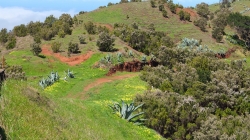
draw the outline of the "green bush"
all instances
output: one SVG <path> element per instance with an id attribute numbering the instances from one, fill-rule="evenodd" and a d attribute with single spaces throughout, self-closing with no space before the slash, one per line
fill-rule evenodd
<path id="1" fill-rule="evenodd" d="M 34 40 L 35 43 L 41 43 L 41 40 L 39 36 L 35 36 L 33 40 Z"/>
<path id="2" fill-rule="evenodd" d="M 85 22 L 84 26 L 88 33 L 91 34 L 95 34 L 96 32 L 96 27 L 93 22 L 90 21 L 86 23 Z"/>
<path id="3" fill-rule="evenodd" d="M 4 29 L 1 29 L 0 34 L 0 43 L 4 43 L 3 44 L 7 42 L 8 40 L 8 33 L 6 28 L 2 28 Z"/>
<path id="4" fill-rule="evenodd" d="M 82 36 L 78 36 L 78 37 L 80 44 L 85 44 L 86 42 L 85 43 L 85 38 Z"/>
<path id="5" fill-rule="evenodd" d="M 64 38 L 66 34 L 65 33 L 63 30 L 59 30 L 58 35 L 60 38 Z"/>
<path id="6" fill-rule="evenodd" d="M 154 0 L 150 0 L 151 7 L 154 8 L 156 7 L 155 2 Z"/>
<path id="7" fill-rule="evenodd" d="M 214 27 L 212 31 L 212 37 L 215 38 L 217 42 L 220 42 L 223 38 L 223 31 L 224 29 L 218 27 Z"/>
<path id="8" fill-rule="evenodd" d="M 25 37 L 27 34 L 27 29 L 25 25 L 24 24 L 20 24 L 22 25 L 16 26 L 14 27 L 13 31 L 16 36 L 21 37 Z"/>
<path id="9" fill-rule="evenodd" d="M 195 21 L 194 20 L 194 25 L 199 27 L 201 31 L 206 32 L 207 31 L 206 28 L 207 23 L 207 19 L 203 18 L 201 18 L 199 19 Z"/>
<path id="10" fill-rule="evenodd" d="M 7 50 L 12 49 L 15 47 L 16 47 L 16 39 L 14 35 L 9 35 L 8 41 L 6 47 Z"/>
<path id="11" fill-rule="evenodd" d="M 97 46 L 98 46 L 100 51 L 105 51 L 110 52 L 108 51 L 113 51 L 113 44 L 115 40 L 115 39 L 108 34 L 109 33 L 103 32 L 99 35 L 99 37 L 97 41 Z"/>
<path id="12" fill-rule="evenodd" d="M 159 11 L 161 11 L 165 10 L 164 7 L 164 5 L 159 5 Z"/>
<path id="13" fill-rule="evenodd" d="M 184 17 L 185 15 L 183 10 L 181 10 L 178 15 L 179 15 L 180 20 L 184 20 Z"/>
<path id="14" fill-rule="evenodd" d="M 54 53 L 58 53 L 60 51 L 61 43 L 59 42 L 53 42 L 51 46 L 51 48 Z"/>
<path id="15" fill-rule="evenodd" d="M 190 14 L 188 12 L 184 12 L 184 20 L 189 21 L 190 21 Z"/>
<path id="16" fill-rule="evenodd" d="M 162 13 L 163 17 L 168 18 L 168 14 L 166 10 L 164 10 L 166 9 L 162 10 Z"/>
<path id="17" fill-rule="evenodd" d="M 71 53 L 79 53 L 79 48 L 78 43 L 75 43 L 69 42 L 68 47 L 68 51 L 69 55 Z"/>
<path id="18" fill-rule="evenodd" d="M 196 5 L 197 13 L 202 17 L 207 19 L 209 14 L 210 14 L 209 7 L 209 5 L 203 2 L 201 3 Z"/>
<path id="19" fill-rule="evenodd" d="M 42 50 L 40 44 L 41 43 L 32 43 L 31 45 L 30 43 L 31 51 L 35 56 L 38 56 L 40 52 L 41 54 Z"/>

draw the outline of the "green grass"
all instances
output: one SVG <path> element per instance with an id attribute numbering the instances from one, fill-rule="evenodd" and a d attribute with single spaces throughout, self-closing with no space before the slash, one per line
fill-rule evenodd
<path id="1" fill-rule="evenodd" d="M 4 128 L 7 134 L 8 138 L 13 139 L 95 139 L 113 140 L 111 139 L 129 139 L 127 140 L 136 139 L 161 139 L 161 137 L 155 132 L 143 126 L 138 126 L 121 119 L 116 115 L 112 113 L 112 111 L 107 105 L 113 101 L 119 101 L 122 99 L 126 101 L 131 102 L 137 93 L 141 93 L 145 90 L 146 84 L 137 77 L 124 80 L 120 80 L 98 86 L 92 89 L 86 93 L 87 97 L 84 101 L 77 97 L 68 97 L 68 95 L 79 95 L 83 93 L 83 88 L 88 84 L 105 75 L 108 71 L 92 68 L 93 64 L 102 58 L 106 54 L 98 53 L 92 55 L 92 57 L 83 63 L 76 66 L 69 66 L 50 56 L 51 57 L 42 58 L 31 55 L 33 54 L 27 49 L 20 51 L 14 51 L 4 57 L 9 65 L 21 64 L 29 80 L 25 81 L 6 81 L 0 94 L 0 126 Z M 57 71 L 61 77 L 60 81 L 43 90 L 39 87 L 38 82 L 42 77 L 46 77 L 52 70 Z M 70 79 L 66 83 L 62 78 L 65 76 L 64 71 L 68 69 L 68 68 L 74 72 L 76 78 Z M 129 74 L 126 72 L 122 73 L 118 73 L 117 75 Z"/>

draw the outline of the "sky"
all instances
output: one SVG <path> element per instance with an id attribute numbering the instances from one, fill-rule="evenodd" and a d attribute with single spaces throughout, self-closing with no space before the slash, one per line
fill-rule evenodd
<path id="1" fill-rule="evenodd" d="M 59 17 L 62 13 L 67 13 L 73 16 L 81 11 L 91 11 L 96 9 L 100 6 L 102 6 L 106 5 L 110 2 L 115 3 L 117 3 L 121 0 L 0 0 L 0 29 L 5 28 L 9 30 L 13 29 L 14 26 L 22 24 L 26 24 L 30 22 L 31 21 L 44 21 L 45 18 L 50 15 L 54 15 L 55 17 Z M 178 3 L 183 5 L 185 7 L 191 6 L 195 7 L 196 4 L 203 2 L 210 4 L 219 2 L 219 0 L 173 0 L 174 3 Z"/>

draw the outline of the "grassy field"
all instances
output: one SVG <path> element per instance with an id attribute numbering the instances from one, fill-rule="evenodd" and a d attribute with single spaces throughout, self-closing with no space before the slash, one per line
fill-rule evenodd
<path id="1" fill-rule="evenodd" d="M 84 86 L 105 75 L 107 71 L 100 69 L 95 69 L 91 66 L 103 56 L 103 54 L 99 53 L 94 54 L 90 59 L 80 65 L 71 67 L 63 63 L 52 57 L 43 58 L 32 56 L 31 52 L 24 50 L 22 51 L 12 51 L 6 58 L 8 65 L 21 64 L 28 78 L 28 81 L 14 81 L 10 80 L 6 81 L 1 92 L 0 103 L 0 126 L 4 128 L 7 134 L 8 138 L 15 139 L 99 139 L 109 140 L 112 139 L 162 139 L 157 133 L 143 126 L 138 126 L 121 119 L 116 115 L 112 113 L 112 110 L 107 106 L 114 101 L 119 101 L 122 99 L 128 102 L 131 102 L 137 93 L 142 93 L 146 88 L 146 84 L 140 80 L 138 76 L 124 80 L 119 80 L 101 85 L 90 89 L 86 94 L 86 98 L 83 99 L 79 98 L 70 97 L 66 96 L 73 93 L 75 95 L 82 94 Z M 43 90 L 38 86 L 38 82 L 42 77 L 46 77 L 52 70 L 57 71 L 61 77 L 64 77 L 64 71 L 69 69 L 74 71 L 76 78 L 65 81 L 61 78 L 60 81 Z M 116 75 L 123 75 L 128 73 L 119 73 Z M 51 59 L 53 62 L 49 63 Z"/>

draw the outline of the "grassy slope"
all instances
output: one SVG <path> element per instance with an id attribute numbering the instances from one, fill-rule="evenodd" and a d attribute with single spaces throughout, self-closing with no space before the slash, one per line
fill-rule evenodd
<path id="1" fill-rule="evenodd" d="M 144 92 L 143 91 L 146 85 L 137 77 L 113 82 L 92 89 L 87 93 L 88 98 L 84 100 L 66 97 L 69 94 L 79 94 L 83 92 L 83 87 L 89 83 L 100 77 L 103 77 L 106 71 L 99 69 L 93 69 L 92 65 L 104 55 L 100 53 L 95 54 L 88 60 L 82 64 L 72 67 L 62 63 L 52 57 L 41 58 L 32 56 L 28 49 L 21 51 L 14 51 L 5 57 L 9 65 L 21 64 L 28 77 L 28 81 L 19 82 L 15 81 L 7 81 L 1 93 L 0 102 L 0 126 L 4 128 L 9 138 L 14 139 L 98 139 L 160 139 L 161 137 L 151 130 L 144 127 L 139 127 L 125 121 L 114 115 L 108 106 L 113 101 L 118 101 L 122 98 L 131 101 L 136 93 Z M 67 82 L 61 80 L 43 91 L 38 85 L 38 80 L 47 75 L 51 70 L 57 70 L 62 78 L 64 75 L 64 71 L 69 68 L 74 71 L 76 77 L 75 79 L 71 79 Z M 36 92 L 39 92 L 39 98 L 32 98 L 32 95 L 36 95 Z M 30 87 L 34 88 L 36 90 L 30 90 Z M 52 58 L 53 62 L 47 60 Z M 29 57 L 29 61 L 25 59 Z"/>
<path id="2" fill-rule="evenodd" d="M 151 8 L 150 3 L 146 2 L 140 3 L 135 2 L 131 3 L 125 3 L 111 6 L 107 8 L 103 8 L 78 16 L 78 18 L 83 20 L 84 22 L 91 21 L 98 23 L 110 24 L 112 25 L 115 23 L 121 23 L 130 24 L 136 21 L 140 26 L 144 27 L 149 25 L 149 24 L 153 23 L 158 31 L 164 31 L 177 42 L 182 38 L 185 37 L 198 39 L 202 39 L 203 43 L 208 45 L 212 48 L 219 47 L 220 44 L 216 43 L 216 42 L 211 36 L 211 32 L 205 32 L 200 31 L 200 29 L 193 25 L 193 22 L 186 22 L 180 21 L 178 15 L 172 14 L 169 10 L 165 4 L 165 7 L 168 12 L 169 18 L 164 18 L 158 8 Z M 127 14 L 130 17 L 127 20 Z M 221 45 L 222 47 L 226 47 L 225 45 Z"/>
<path id="3" fill-rule="evenodd" d="M 72 35 L 67 35 L 64 39 L 54 38 L 54 40 L 62 42 L 62 50 L 66 50 L 69 41 L 78 42 L 78 36 L 83 35 L 88 43 L 80 46 L 82 54 L 89 50 L 96 52 L 89 60 L 80 65 L 72 67 L 62 63 L 52 57 L 41 58 L 33 56 L 27 46 L 32 39 L 28 38 L 20 38 L 27 40 L 18 42 L 24 46 L 18 49 L 5 56 L 7 63 L 11 65 L 16 64 L 21 64 L 28 77 L 28 82 L 7 81 L 3 88 L 0 99 L 0 126 L 4 128 L 9 138 L 16 139 L 110 139 L 156 139 L 161 138 L 155 132 L 144 127 L 139 127 L 120 119 L 116 115 L 112 114 L 107 105 L 113 101 L 120 101 L 120 99 L 131 101 L 136 93 L 141 93 L 145 90 L 146 84 L 137 77 L 108 83 L 94 88 L 87 92 L 85 100 L 72 98 L 68 98 L 68 95 L 75 95 L 83 93 L 83 87 L 98 78 L 103 77 L 106 72 L 100 69 L 93 69 L 91 66 L 106 54 L 99 52 L 95 44 L 97 37 L 96 35 L 83 34 L 85 31 L 82 24 L 74 29 Z M 168 11 L 170 18 L 168 19 L 163 18 L 157 8 L 151 8 L 149 3 L 128 3 L 101 9 L 79 16 L 85 22 L 89 20 L 94 22 L 113 25 L 115 22 L 129 24 L 136 22 L 143 26 L 154 23 L 157 30 L 166 32 L 178 41 L 181 37 L 186 37 L 198 39 L 202 39 L 204 44 L 208 44 L 213 48 L 225 47 L 225 45 L 216 43 L 211 37 L 210 32 L 206 33 L 202 32 L 191 23 L 180 22 L 177 15 L 173 15 Z M 38 82 L 41 78 L 46 76 L 50 71 L 55 70 L 63 77 L 65 73 L 63 72 L 69 68 L 76 73 L 76 78 L 66 82 L 62 80 L 43 91 L 38 86 Z M 126 47 L 118 38 L 115 47 L 119 49 Z M 30 97 L 30 93 L 34 93 L 39 92 L 39 98 Z M 126 17 L 128 14 L 130 18 L 127 21 Z M 52 41 L 47 42 L 43 42 L 43 44 L 51 43 Z M 30 90 L 30 87 L 34 88 L 38 90 Z M 93 40 L 88 40 L 91 36 Z"/>

